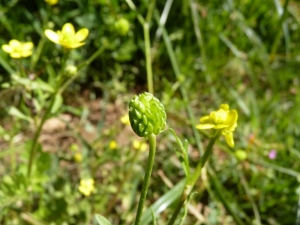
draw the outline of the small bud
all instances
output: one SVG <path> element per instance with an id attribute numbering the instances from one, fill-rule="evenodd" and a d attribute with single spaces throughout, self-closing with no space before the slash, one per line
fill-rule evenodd
<path id="1" fill-rule="evenodd" d="M 151 94 L 146 92 L 137 96 L 136 96 L 130 101 L 129 106 L 129 119 L 133 130 L 138 136 L 142 137 L 146 137 L 151 134 L 157 134 L 163 131 L 166 125 L 166 115 L 164 107 L 157 98 L 156 98 Z"/>
<path id="2" fill-rule="evenodd" d="M 77 72 L 77 67 L 73 65 L 67 65 L 65 71 L 66 75 L 70 76 L 74 76 Z"/>
<path id="3" fill-rule="evenodd" d="M 240 149 L 235 151 L 235 155 L 238 160 L 242 161 L 246 160 L 248 156 L 247 157 L 247 153 L 243 150 Z"/>
<path id="4" fill-rule="evenodd" d="M 115 25 L 115 28 L 118 33 L 123 36 L 127 35 L 128 31 L 129 33 L 130 25 L 129 21 L 124 18 L 120 18 L 120 19 L 116 21 L 114 25 Z"/>

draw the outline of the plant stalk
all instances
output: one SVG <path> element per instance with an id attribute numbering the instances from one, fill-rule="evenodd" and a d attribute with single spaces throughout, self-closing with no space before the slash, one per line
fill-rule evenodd
<path id="1" fill-rule="evenodd" d="M 51 97 L 50 104 L 46 109 L 46 111 L 42 118 L 42 119 L 35 133 L 31 147 L 30 152 L 30 156 L 29 160 L 27 173 L 27 177 L 30 178 L 32 167 L 33 161 L 35 157 L 37 147 L 38 143 L 38 139 L 42 130 L 42 128 L 45 122 L 49 116 L 51 112 L 51 110 L 53 106 L 55 101 L 55 97 L 58 92 L 62 79 L 66 65 L 66 62 L 70 53 L 70 51 L 69 50 L 65 50 L 65 53 L 61 61 L 61 70 L 59 74 L 58 73 L 57 81 L 55 89 L 55 91 L 52 95 Z"/>
<path id="2" fill-rule="evenodd" d="M 134 225 L 139 225 L 141 220 L 143 208 L 145 203 L 146 198 L 149 184 L 154 163 L 156 148 L 156 137 L 154 134 L 150 134 L 148 137 L 149 143 L 149 153 L 147 165 L 142 188 L 140 199 L 139 201 L 137 213 Z"/>
<path id="3" fill-rule="evenodd" d="M 208 159 L 211 155 L 212 153 L 213 147 L 216 141 L 219 137 L 220 136 L 220 132 L 218 132 L 215 136 L 211 138 L 205 152 L 204 153 L 199 162 L 194 172 L 191 177 L 187 180 L 187 182 L 185 186 L 179 202 L 169 222 L 168 221 L 168 225 L 172 225 L 175 223 L 176 219 L 180 212 L 183 206 L 187 200 L 191 193 L 194 186 L 199 178 L 201 174 L 201 171 Z"/>
<path id="4" fill-rule="evenodd" d="M 150 40 L 149 27 L 149 23 L 147 22 L 146 21 L 143 25 L 144 34 L 145 44 L 145 51 L 146 63 L 147 79 L 148 89 L 149 93 L 154 94 L 153 83 L 152 65 L 151 64 L 151 51 Z"/>
<path id="5" fill-rule="evenodd" d="M 49 115 L 51 111 L 51 109 L 55 101 L 55 95 L 54 93 L 51 97 L 51 102 L 42 118 L 42 119 L 34 136 L 32 146 L 31 144 L 30 156 L 28 165 L 27 176 L 29 178 L 31 174 L 31 171 L 33 162 L 36 152 L 37 145 L 38 143 L 38 139 L 40 135 L 42 128 Z"/>

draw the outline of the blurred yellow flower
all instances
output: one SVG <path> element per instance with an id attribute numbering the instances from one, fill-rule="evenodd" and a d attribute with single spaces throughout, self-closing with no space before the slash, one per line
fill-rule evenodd
<path id="1" fill-rule="evenodd" d="M 48 29 L 44 32 L 46 36 L 49 40 L 53 42 L 61 45 L 66 48 L 70 49 L 77 48 L 84 45 L 85 43 L 86 42 L 81 42 L 86 39 L 89 33 L 89 31 L 87 28 L 83 28 L 79 30 L 79 31 L 75 33 L 75 31 L 74 27 L 71 23 L 67 23 L 63 26 L 61 31 L 54 32 L 54 31 Z"/>
<path id="2" fill-rule="evenodd" d="M 86 179 L 81 179 L 80 182 L 80 187 L 79 185 L 78 189 L 82 194 L 86 196 L 90 196 L 93 191 L 95 190 L 94 183 L 94 179 L 90 178 Z"/>
<path id="3" fill-rule="evenodd" d="M 111 150 L 115 150 L 117 147 L 117 142 L 113 140 L 114 141 L 110 141 L 109 146 L 109 147 Z"/>
<path id="4" fill-rule="evenodd" d="M 50 5 L 55 5 L 60 1 L 58 0 L 46 0 L 44 1 Z"/>
<path id="5" fill-rule="evenodd" d="M 130 115 L 127 114 L 123 115 L 120 119 L 120 120 L 123 124 L 128 125 L 130 124 L 129 116 Z"/>
<path id="6" fill-rule="evenodd" d="M 222 135 L 224 135 L 227 143 L 230 147 L 234 147 L 233 132 L 237 126 L 237 124 L 238 114 L 236 110 L 229 110 L 229 105 L 225 104 L 222 104 L 219 110 L 211 112 L 209 116 L 205 116 L 200 118 L 200 120 L 201 124 L 197 125 L 196 128 L 199 129 L 209 129 L 214 128 L 212 129 L 222 130 Z"/>
<path id="7" fill-rule="evenodd" d="M 138 140 L 134 140 L 132 143 L 133 148 L 137 150 L 144 151 L 148 150 L 147 149 L 147 144 L 143 142 L 141 142 Z"/>
<path id="8" fill-rule="evenodd" d="M 10 57 L 15 58 L 24 58 L 29 56 L 32 55 L 32 50 L 34 46 L 32 42 L 20 42 L 17 40 L 13 39 L 9 41 L 8 45 L 6 44 L 2 45 L 2 50 L 11 55 L 10 56 Z"/>
<path id="9" fill-rule="evenodd" d="M 79 163 L 82 162 L 82 158 L 83 158 L 81 153 L 78 152 L 74 154 L 74 160 Z"/>

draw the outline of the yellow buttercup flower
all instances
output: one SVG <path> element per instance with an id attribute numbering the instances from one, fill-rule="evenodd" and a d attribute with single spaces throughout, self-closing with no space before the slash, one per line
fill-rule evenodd
<path id="1" fill-rule="evenodd" d="M 109 147 L 111 150 L 115 150 L 117 147 L 117 142 L 113 140 L 111 142 L 110 140 Z"/>
<path id="2" fill-rule="evenodd" d="M 230 147 L 234 147 L 233 133 L 237 125 L 238 114 L 236 110 L 229 110 L 229 105 L 225 104 L 222 104 L 219 109 L 219 110 L 211 112 L 209 116 L 205 116 L 200 118 L 200 120 L 201 124 L 197 125 L 196 128 L 199 129 L 211 129 L 211 128 L 222 131 L 222 135 L 224 135 L 227 143 Z"/>
<path id="3" fill-rule="evenodd" d="M 46 0 L 44 1 L 50 5 L 55 5 L 60 1 L 58 0 Z"/>
<path id="4" fill-rule="evenodd" d="M 74 154 L 74 160 L 78 163 L 82 162 L 83 158 L 81 153 L 78 152 Z"/>
<path id="5" fill-rule="evenodd" d="M 8 45 L 6 44 L 2 45 L 2 50 L 11 55 L 10 56 L 10 57 L 15 58 L 24 58 L 29 56 L 32 55 L 32 50 L 34 46 L 32 42 L 20 42 L 17 40 L 14 39 L 10 40 Z"/>
<path id="6" fill-rule="evenodd" d="M 80 187 L 79 185 L 78 189 L 82 194 L 86 196 L 90 196 L 93 191 L 95 190 L 94 184 L 94 182 L 95 184 L 94 179 L 90 178 L 86 179 L 81 179 L 80 182 Z"/>
<path id="7" fill-rule="evenodd" d="M 132 143 L 133 148 L 137 150 L 144 151 L 148 150 L 146 149 L 148 148 L 146 143 L 142 142 L 141 142 L 138 140 L 134 140 Z"/>
<path id="8" fill-rule="evenodd" d="M 128 125 L 130 124 L 129 116 L 128 113 L 124 115 L 120 118 L 120 120 L 123 124 Z"/>
<path id="9" fill-rule="evenodd" d="M 61 31 L 54 32 L 54 31 L 48 29 L 44 32 L 48 39 L 55 43 L 59 44 L 66 48 L 70 49 L 77 48 L 84 45 L 85 43 L 86 42 L 81 42 L 86 39 L 89 33 L 89 31 L 86 27 L 81 29 L 77 32 L 75 32 L 74 26 L 70 23 L 65 23 Z"/>

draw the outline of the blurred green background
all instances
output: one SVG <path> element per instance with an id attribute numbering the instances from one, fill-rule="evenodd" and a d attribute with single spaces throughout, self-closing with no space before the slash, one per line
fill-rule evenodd
<path id="1" fill-rule="evenodd" d="M 154 6 L 153 13 L 150 18 L 150 38 L 154 94 L 164 104 L 167 114 L 167 125 L 175 130 L 180 138 L 189 140 L 189 156 L 193 167 L 197 164 L 203 147 L 208 143 L 208 132 L 192 131 L 200 117 L 218 108 L 220 104 L 226 103 L 239 112 L 238 126 L 235 135 L 235 145 L 233 149 L 226 146 L 222 137 L 215 148 L 209 166 L 203 173 L 195 189 L 197 193 L 191 201 L 184 224 L 258 224 L 283 225 L 300 224 L 300 152 L 299 148 L 300 128 L 300 80 L 299 76 L 300 48 L 300 3 L 295 0 L 231 0 L 135 1 L 136 11 L 130 7 L 131 1 L 105 0 L 62 0 L 52 6 L 41 0 L 30 1 L 20 0 L 2 1 L 0 3 L 0 45 L 7 44 L 9 40 L 32 41 L 41 54 L 34 67 L 30 58 L 18 60 L 11 59 L 7 53 L 0 51 L 0 117 L 0 224 L 95 224 L 94 213 L 103 215 L 114 224 L 133 224 L 147 157 L 147 151 L 142 151 L 140 146 L 133 145 L 134 141 L 146 142 L 132 132 L 130 126 L 120 119 L 128 112 L 127 104 L 135 94 L 147 91 L 147 80 L 144 31 L 138 17 L 146 17 L 149 7 Z M 63 96 L 64 103 L 53 117 L 46 122 L 39 139 L 40 143 L 31 178 L 27 180 L 26 171 L 29 154 L 28 149 L 34 133 L 34 126 L 10 113 L 9 107 L 14 106 L 27 115 L 35 114 L 20 107 L 21 96 L 26 91 L 22 86 L 12 85 L 12 74 L 20 69 L 47 82 L 51 70 L 59 71 L 63 49 L 49 41 L 44 34 L 44 29 L 59 30 L 67 22 L 73 23 L 76 31 L 86 26 L 90 32 L 85 45 L 71 52 L 69 62 L 78 65 L 86 60 L 99 48 L 105 49 L 89 66 L 80 71 L 77 79 L 71 83 Z M 151 205 L 156 214 L 157 224 L 166 224 L 180 195 L 184 177 L 184 173 L 174 151 L 176 144 L 174 138 L 167 129 L 158 137 L 158 149 L 143 220 L 142 224 L 151 224 L 152 218 L 149 210 Z M 83 195 L 78 189 L 82 178 L 93 178 L 95 182 L 94 192 L 89 196 Z M 122 18 L 130 23 L 129 31 L 123 30 L 116 23 Z M 196 142 L 200 137 L 202 145 Z"/>

